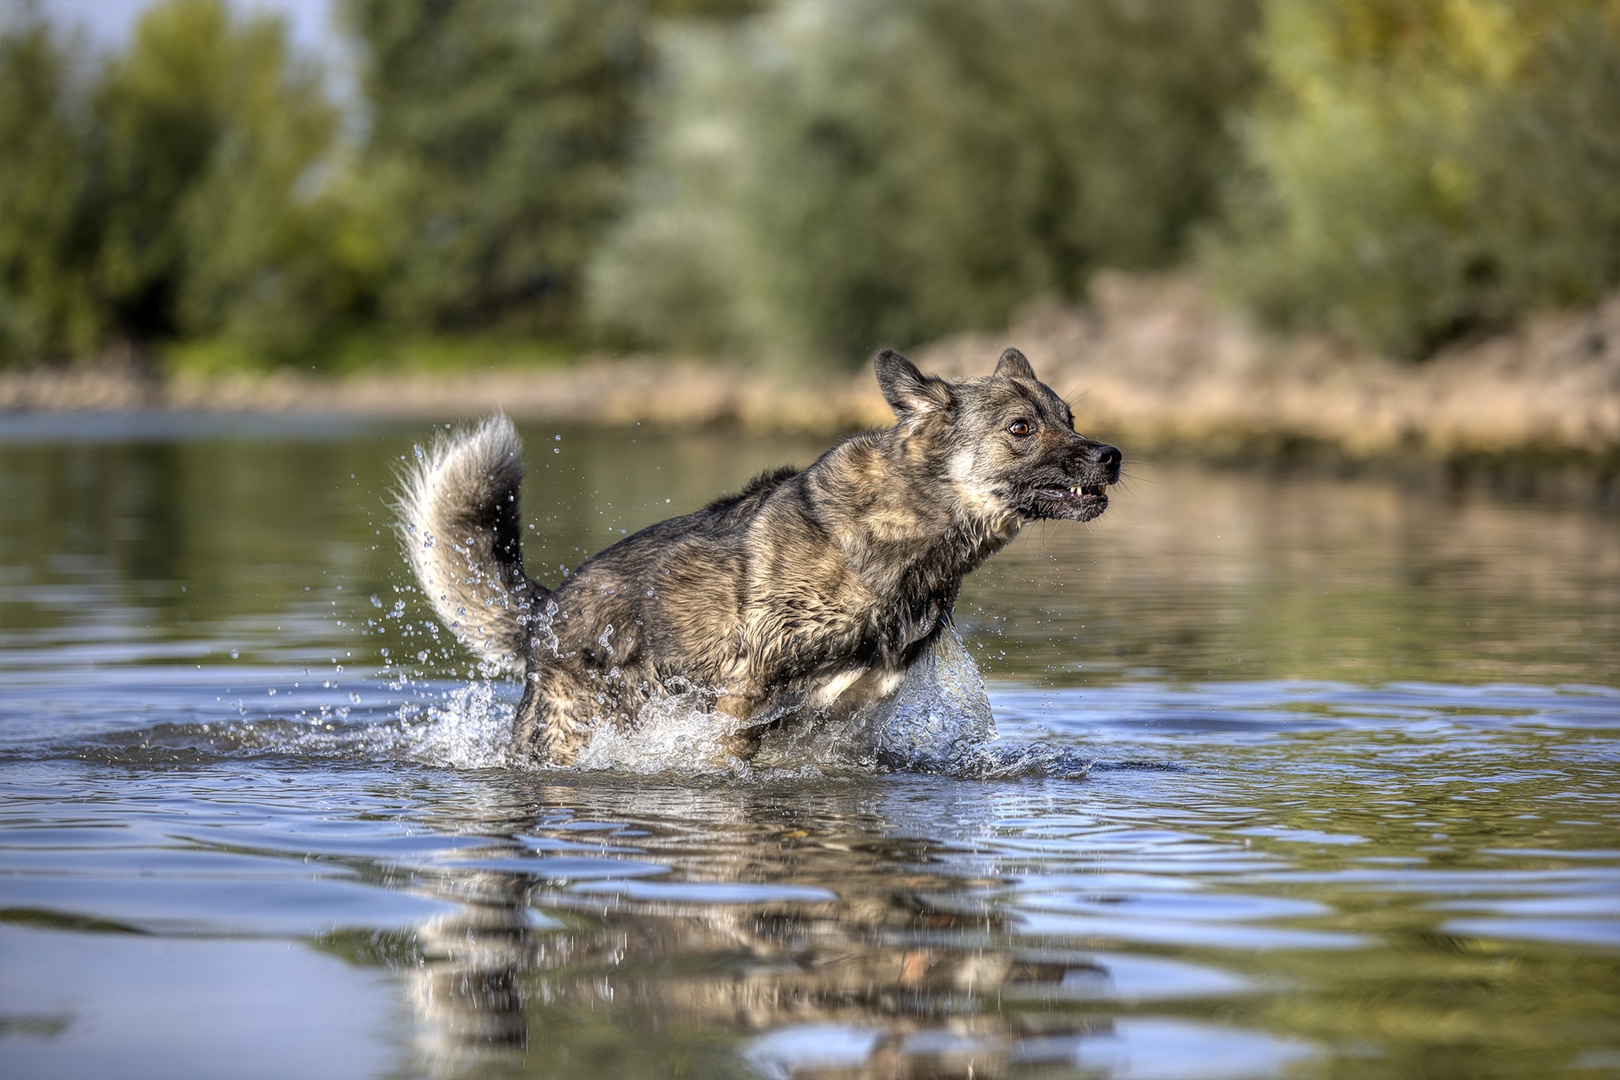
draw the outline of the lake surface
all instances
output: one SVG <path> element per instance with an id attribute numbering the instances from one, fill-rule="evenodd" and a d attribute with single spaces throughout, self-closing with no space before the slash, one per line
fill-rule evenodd
<path id="1" fill-rule="evenodd" d="M 392 474 L 430 427 L 323 419 L 0 417 L 0 1074 L 9 1077 L 977 1077 L 1620 1077 L 1620 518 L 1582 506 L 1135 461 L 1107 516 L 1089 526 L 1037 525 L 967 582 L 956 623 L 985 677 L 1004 744 L 1096 763 L 1088 774 L 983 780 L 808 768 L 717 774 L 636 768 L 525 771 L 504 767 L 503 731 L 515 689 L 484 680 L 410 592 L 388 525 Z M 812 460 L 823 444 L 720 433 L 575 432 L 528 426 L 528 566 L 542 579 L 643 524 L 693 508 L 766 465 Z"/>

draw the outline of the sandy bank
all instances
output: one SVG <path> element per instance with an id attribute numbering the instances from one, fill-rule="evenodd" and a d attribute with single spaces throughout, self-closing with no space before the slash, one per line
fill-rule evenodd
<path id="1" fill-rule="evenodd" d="M 1419 365 L 1392 362 L 1323 336 L 1275 337 L 1215 305 L 1194 277 L 1147 279 L 1102 274 L 1093 284 L 1091 304 L 1083 308 L 1051 306 L 1030 309 L 1003 335 L 967 335 L 918 352 L 939 371 L 974 371 L 1004 341 L 1026 350 L 1045 380 L 1073 400 L 1078 420 L 1100 432 L 1126 431 L 1138 445 L 1174 446 L 1220 453 L 1321 446 L 1356 460 L 1414 452 L 1440 459 L 1529 455 L 1541 458 L 1611 459 L 1620 451 L 1620 292 L 1594 310 L 1538 316 L 1514 331 L 1454 349 Z"/>
<path id="2" fill-rule="evenodd" d="M 1195 277 L 1138 278 L 1100 274 L 1087 306 L 1039 305 L 1023 313 L 1005 333 L 962 335 L 914 351 L 921 367 L 950 374 L 983 374 L 1006 344 L 1024 349 L 1044 379 L 1073 400 L 1080 429 L 1139 448 L 1173 448 L 1220 455 L 1321 450 L 1356 461 L 1415 454 L 1434 460 L 1582 461 L 1609 472 L 1620 459 L 1620 292 L 1593 310 L 1537 316 L 1512 332 L 1451 350 L 1420 366 L 1390 362 L 1324 336 L 1271 336 L 1215 304 Z M 798 384 L 737 368 L 692 361 L 634 357 L 588 360 L 573 368 L 549 370 L 493 369 L 450 376 L 380 372 L 335 379 L 304 374 L 160 379 L 119 364 L 0 373 L 0 409 L 63 410 L 197 409 L 263 411 L 325 411 L 441 417 L 472 415 L 499 408 L 521 417 L 569 423 L 700 425 L 729 422 L 758 429 L 828 432 L 890 422 L 868 371 Z"/>

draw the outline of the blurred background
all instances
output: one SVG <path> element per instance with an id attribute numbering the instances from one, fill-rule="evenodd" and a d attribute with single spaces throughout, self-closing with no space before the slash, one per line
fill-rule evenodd
<path id="1" fill-rule="evenodd" d="M 1032 304 L 1083 304 L 1100 271 L 1189 274 L 1216 304 L 1272 332 L 1321 332 L 1375 356 L 1411 363 L 1511 328 L 1533 311 L 1593 308 L 1620 283 L 1620 0 L 1056 0 L 841 2 L 782 0 L 45 0 L 0 8 L 0 366 L 15 368 L 121 354 L 165 372 L 451 370 L 484 363 L 567 365 L 582 355 L 644 351 L 802 374 L 854 369 L 882 345 L 911 349 L 961 331 L 999 332 Z"/>

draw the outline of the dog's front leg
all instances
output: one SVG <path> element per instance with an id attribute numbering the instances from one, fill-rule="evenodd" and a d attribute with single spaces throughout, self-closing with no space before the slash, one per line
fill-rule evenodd
<path id="1" fill-rule="evenodd" d="M 523 683 L 524 689 L 513 720 L 513 750 L 518 756 L 542 759 L 539 746 L 541 733 L 544 729 L 546 721 L 544 702 L 539 692 L 539 681 L 541 674 L 532 659 L 527 664 Z"/>
<path id="2" fill-rule="evenodd" d="M 583 690 L 570 684 L 574 681 L 556 668 L 545 665 L 531 654 L 524 677 L 524 692 L 514 717 L 513 744 L 516 754 L 541 763 L 566 766 L 572 764 L 588 740 L 588 727 L 576 708 Z"/>
<path id="3" fill-rule="evenodd" d="M 722 737 L 723 754 L 746 762 L 751 761 L 758 751 L 765 725 L 749 723 L 759 710 L 764 698 L 757 690 L 750 690 L 726 692 L 716 702 L 716 712 L 729 721 L 727 730 Z"/>

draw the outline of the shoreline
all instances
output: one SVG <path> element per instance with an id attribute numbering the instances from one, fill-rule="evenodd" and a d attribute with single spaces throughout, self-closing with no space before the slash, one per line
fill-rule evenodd
<path id="1" fill-rule="evenodd" d="M 1042 379 L 1070 398 L 1080 430 L 1148 452 L 1166 452 L 1225 460 L 1323 460 L 1355 465 L 1409 461 L 1469 468 L 1576 469 L 1609 486 L 1620 467 L 1620 292 L 1590 310 L 1539 315 L 1507 332 L 1451 349 L 1421 364 L 1402 364 L 1368 354 L 1323 335 L 1269 335 L 1216 304 L 1196 276 L 1097 276 L 1087 305 L 1038 304 L 1025 310 L 1000 334 L 962 334 L 911 351 L 920 368 L 944 375 L 987 374 L 1002 349 L 1014 344 L 1028 355 Z M 0 413 L 175 411 L 342 413 L 376 417 L 453 419 L 504 409 L 516 418 L 581 426 L 645 424 L 675 429 L 730 425 L 758 431 L 830 434 L 893 422 L 869 370 L 820 376 L 812 383 L 714 362 L 647 356 L 589 357 L 567 368 L 498 368 L 439 375 L 383 370 L 335 378 L 285 371 L 262 375 L 157 377 L 125 362 L 0 372 Z"/>

